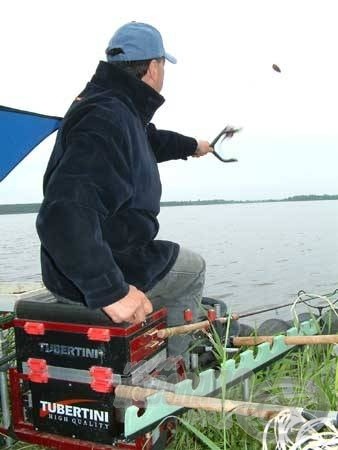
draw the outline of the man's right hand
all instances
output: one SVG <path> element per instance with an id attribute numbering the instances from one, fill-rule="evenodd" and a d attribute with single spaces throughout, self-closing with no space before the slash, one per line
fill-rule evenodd
<path id="1" fill-rule="evenodd" d="M 135 286 L 130 285 L 129 291 L 127 295 L 121 299 L 112 304 L 102 308 L 105 313 L 110 317 L 113 322 L 120 323 L 126 321 L 134 324 L 143 322 L 145 319 L 147 314 L 150 314 L 153 310 L 152 304 L 142 291 L 138 290 Z"/>

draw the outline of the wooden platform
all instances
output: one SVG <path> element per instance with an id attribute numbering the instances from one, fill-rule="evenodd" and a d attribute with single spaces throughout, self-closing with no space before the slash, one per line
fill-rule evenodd
<path id="1" fill-rule="evenodd" d="M 44 286 L 42 282 L 31 282 L 23 283 L 15 282 L 9 283 L 0 282 L 0 312 L 13 311 L 14 305 L 16 301 L 22 299 L 33 296 L 39 296 L 45 294 L 47 290 Z"/>

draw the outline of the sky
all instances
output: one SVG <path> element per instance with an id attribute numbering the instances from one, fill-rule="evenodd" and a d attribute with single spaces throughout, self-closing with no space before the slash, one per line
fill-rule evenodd
<path id="1" fill-rule="evenodd" d="M 1 60 L 0 105 L 62 117 L 73 100 L 92 76 L 99 61 L 105 59 L 104 51 L 111 36 L 120 25 L 133 20 L 150 23 L 160 30 L 166 50 L 178 59 L 178 65 L 166 64 L 163 94 L 166 101 L 152 119 L 158 128 L 172 130 L 201 139 L 212 140 L 226 124 L 242 127 L 241 133 L 225 144 L 228 157 L 237 157 L 238 163 L 223 164 L 210 154 L 204 157 L 160 164 L 164 201 L 210 199 L 245 200 L 279 198 L 302 194 L 337 194 L 338 138 L 337 118 L 338 98 L 337 18 L 338 4 L 337 0 L 216 0 L 208 1 L 146 0 L 142 1 L 72 0 L 3 0 L 0 4 L 0 48 Z M 55 138 L 54 134 L 33 151 L 0 185 L 0 204 L 41 202 L 42 198 L 42 178 Z M 282 73 L 272 70 L 272 64 L 278 64 Z"/>

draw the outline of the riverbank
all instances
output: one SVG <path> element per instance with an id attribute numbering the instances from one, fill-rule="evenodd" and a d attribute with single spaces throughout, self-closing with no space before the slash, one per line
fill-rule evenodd
<path id="1" fill-rule="evenodd" d="M 255 200 L 227 200 L 221 199 L 205 200 L 169 201 L 161 202 L 161 207 L 182 206 L 216 205 L 223 204 L 234 204 L 257 203 L 289 202 L 302 201 L 310 201 L 333 200 L 338 200 L 338 195 L 300 195 L 279 199 Z M 0 205 L 0 215 L 9 214 L 18 214 L 37 213 L 40 207 L 40 203 L 30 203 L 28 204 L 8 204 Z"/>

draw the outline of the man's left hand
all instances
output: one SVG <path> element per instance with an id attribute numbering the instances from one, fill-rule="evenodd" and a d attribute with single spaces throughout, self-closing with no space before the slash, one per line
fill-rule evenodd
<path id="1" fill-rule="evenodd" d="M 200 157 L 205 155 L 213 151 L 213 149 L 214 148 L 210 147 L 210 143 L 207 141 L 200 140 L 199 142 L 198 140 L 198 145 L 196 151 L 192 156 L 195 157 Z"/>

